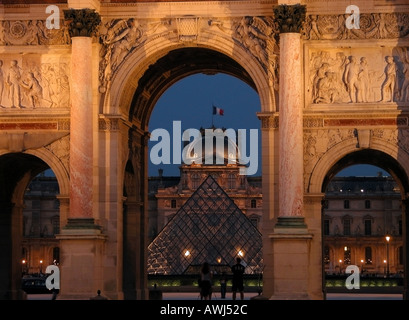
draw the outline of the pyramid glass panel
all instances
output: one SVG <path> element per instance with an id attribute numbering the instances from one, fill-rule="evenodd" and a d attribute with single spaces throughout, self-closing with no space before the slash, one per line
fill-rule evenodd
<path id="1" fill-rule="evenodd" d="M 154 274 L 177 275 L 189 273 L 191 269 L 201 265 L 205 261 L 214 266 L 232 266 L 235 262 L 236 257 L 240 256 L 248 274 L 261 273 L 263 261 L 262 256 L 262 237 L 258 230 L 217 183 L 210 174 L 199 187 L 178 211 L 148 247 L 148 274 Z"/>

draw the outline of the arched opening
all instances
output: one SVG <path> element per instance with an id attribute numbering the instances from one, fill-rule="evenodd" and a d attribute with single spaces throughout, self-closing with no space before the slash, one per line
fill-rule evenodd
<path id="1" fill-rule="evenodd" d="M 27 246 L 23 246 L 23 223 L 24 195 L 30 182 L 39 174 L 50 168 L 43 160 L 32 155 L 21 153 L 11 153 L 0 156 L 0 199 L 1 203 L 0 222 L 0 261 L 3 261 L 0 265 L 0 294 L 2 298 L 11 299 L 16 299 L 21 297 L 21 280 L 23 269 L 28 266 L 22 264 L 22 258 L 30 255 Z"/>
<path id="2" fill-rule="evenodd" d="M 51 169 L 47 169 L 34 177 L 27 186 L 24 195 L 23 222 L 23 229 L 22 227 L 24 252 L 25 268 L 24 277 L 44 277 L 45 270 L 48 265 L 60 263 L 59 254 L 59 241 L 55 236 L 60 233 L 60 205 L 57 197 L 59 194 L 59 185 L 54 173 Z"/>
<path id="3" fill-rule="evenodd" d="M 361 293 L 369 287 L 380 292 L 403 292 L 405 270 L 404 261 L 404 225 L 405 209 L 402 202 L 408 189 L 408 177 L 400 164 L 388 154 L 376 150 L 366 149 L 348 154 L 338 161 L 331 169 L 326 176 L 321 190 L 325 195 L 322 207 L 322 244 L 324 288 L 325 292 L 346 292 L 346 280 L 350 273 L 351 266 L 356 266 L 359 271 L 360 287 Z"/>
<path id="4" fill-rule="evenodd" d="M 219 52 L 208 49 L 198 47 L 178 49 L 171 51 L 149 67 L 140 79 L 132 101 L 129 118 L 135 126 L 129 130 L 129 138 L 130 153 L 125 175 L 125 187 L 129 177 L 135 181 L 137 186 L 133 197 L 126 196 L 124 203 L 124 275 L 127 274 L 127 280 L 123 282 L 125 299 L 133 298 L 135 289 L 133 283 L 140 281 L 136 286 L 147 280 L 147 270 L 141 263 L 144 253 L 142 249 L 150 243 L 140 236 L 141 230 L 151 238 L 153 229 L 155 234 L 160 231 L 158 227 L 152 228 L 148 224 L 140 225 L 145 221 L 149 221 L 149 191 L 148 164 L 144 161 L 149 159 L 148 138 L 147 130 L 152 132 L 149 123 L 153 111 L 162 95 L 170 88 L 191 76 L 211 77 L 221 74 L 233 77 L 239 80 L 254 92 L 256 87 L 248 73 L 234 60 Z M 168 200 L 169 208 L 176 210 L 182 206 L 180 194 Z M 201 126 L 211 126 L 212 114 L 212 100 L 209 96 L 207 111 L 207 120 L 202 122 Z M 182 125 L 188 128 L 197 126 L 189 124 L 195 119 L 199 118 L 197 106 L 191 105 L 193 117 Z M 239 175 L 235 175 L 237 183 L 244 189 L 245 184 Z M 250 210 L 258 211 L 261 216 L 261 205 Z M 261 178 L 256 179 L 254 183 L 261 187 Z M 158 172 L 163 179 L 163 169 Z M 180 181 L 187 188 L 187 181 Z M 181 106 L 169 106 L 169 108 L 177 108 Z M 168 118 L 170 125 L 174 119 Z M 225 176 L 220 175 L 218 182 Z M 229 126 L 219 122 L 220 126 Z M 260 128 L 259 123 L 254 129 Z M 205 179 L 200 174 L 200 180 Z M 248 203 L 249 209 L 251 204 L 249 199 Z M 258 120 L 254 111 L 254 118 Z M 223 104 L 219 106 L 220 108 L 224 108 Z M 236 112 L 233 107 L 231 112 Z M 133 220 L 134 224 L 128 222 Z"/>

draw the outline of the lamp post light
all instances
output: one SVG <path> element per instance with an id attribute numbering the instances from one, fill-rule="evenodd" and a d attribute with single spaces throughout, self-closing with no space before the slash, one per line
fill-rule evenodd
<path id="1" fill-rule="evenodd" d="M 384 274 L 386 274 L 386 269 L 385 264 L 386 266 L 387 260 L 385 259 L 383 260 L 384 264 Z"/>
<path id="2" fill-rule="evenodd" d="M 362 275 L 364 270 L 363 267 L 364 261 L 365 260 L 361 259 L 361 273 Z"/>
<path id="3" fill-rule="evenodd" d="M 43 260 L 38 261 L 40 262 L 40 274 L 42 274 L 42 268 Z"/>
<path id="4" fill-rule="evenodd" d="M 386 264 L 387 262 L 386 276 L 388 279 L 389 275 L 389 242 L 391 238 L 388 234 L 385 238 L 386 240 L 386 247 L 387 255 Z"/>
<path id="5" fill-rule="evenodd" d="M 22 261 L 22 274 L 24 275 L 26 272 L 26 261 L 24 258 Z"/>

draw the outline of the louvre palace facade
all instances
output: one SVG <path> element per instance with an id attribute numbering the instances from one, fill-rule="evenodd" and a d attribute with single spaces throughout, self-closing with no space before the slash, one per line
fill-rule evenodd
<path id="1" fill-rule="evenodd" d="M 55 237 L 59 242 L 60 298 L 87 299 L 99 289 L 111 299 L 148 299 L 147 269 L 149 237 L 148 164 L 149 119 L 157 101 L 165 90 L 184 77 L 197 73 L 225 73 L 241 80 L 258 92 L 261 108 L 260 112 L 262 179 L 261 233 L 263 253 L 263 295 L 269 299 L 324 299 L 323 277 L 324 245 L 322 238 L 324 224 L 325 191 L 338 171 L 353 164 L 371 164 L 386 170 L 397 182 L 402 222 L 402 271 L 404 275 L 404 298 L 407 298 L 408 249 L 406 243 L 408 224 L 406 217 L 409 186 L 409 122 L 408 118 L 409 6 L 406 0 L 335 1 L 307 0 L 158 1 L 150 0 L 2 0 L 0 4 L 0 165 L 1 206 L 0 297 L 18 300 L 20 293 L 24 193 L 31 180 L 44 170 L 52 169 L 58 182 L 59 230 Z M 334 247 L 334 259 L 340 259 Z"/>

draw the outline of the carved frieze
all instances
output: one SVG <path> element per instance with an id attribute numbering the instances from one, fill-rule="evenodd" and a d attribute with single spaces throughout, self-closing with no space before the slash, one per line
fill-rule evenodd
<path id="1" fill-rule="evenodd" d="M 358 103 L 402 103 L 409 103 L 409 47 L 397 47 L 381 49 L 368 47 L 366 48 L 342 49 L 331 48 L 320 50 L 311 50 L 309 56 L 309 76 L 306 80 L 310 103 L 317 104 Z"/>
<path id="2" fill-rule="evenodd" d="M 330 40 L 353 39 L 392 39 L 409 37 L 409 13 L 403 13 L 397 12 L 395 13 L 364 13 L 360 14 L 359 23 L 359 28 L 347 28 L 346 23 L 346 19 L 350 16 L 349 14 L 329 15 L 308 15 L 304 26 L 303 37 L 308 40 Z"/>
<path id="3" fill-rule="evenodd" d="M 258 114 L 258 117 L 261 121 L 261 129 L 275 129 L 279 127 L 279 118 L 277 115 L 269 114 Z"/>
<path id="4" fill-rule="evenodd" d="M 40 55 L 31 54 L 33 55 L 18 56 L 6 55 L 0 57 L 0 111 L 15 109 L 29 110 L 41 108 L 69 108 L 70 95 L 69 72 L 69 62 L 68 58 L 60 57 L 53 57 L 40 59 Z"/>
<path id="5" fill-rule="evenodd" d="M 101 44 L 99 76 L 100 84 L 99 90 L 102 94 L 109 88 L 112 77 L 131 52 L 146 44 L 159 38 L 167 41 L 188 42 L 199 42 L 201 36 L 207 34 L 221 33 L 223 37 L 229 37 L 258 61 L 272 81 L 272 86 L 278 91 L 278 71 L 279 53 L 277 24 L 272 17 L 244 17 L 231 19 L 221 18 L 206 18 L 188 15 L 179 17 L 156 20 L 142 19 L 115 19 L 103 22 L 99 29 L 99 39 Z"/>
<path id="6" fill-rule="evenodd" d="M 239 19 L 236 19 L 233 24 L 233 38 L 237 44 L 241 46 L 257 59 L 268 75 L 272 82 L 273 88 L 278 92 L 279 66 L 279 52 L 278 25 L 273 17 L 256 17 L 246 16 Z"/>
<path id="7" fill-rule="evenodd" d="M 99 119 L 99 130 L 104 131 L 115 131 L 119 130 L 119 119 L 113 118 L 115 119 L 111 119 L 106 118 L 102 119 Z"/>
<path id="8" fill-rule="evenodd" d="M 46 28 L 46 22 L 43 20 L 4 20 L 0 22 L 0 46 L 11 46 L 22 45 L 26 46 L 41 45 L 65 45 L 70 44 L 70 35 L 69 37 L 68 27 L 61 22 L 59 29 L 50 29 Z"/>
<path id="9" fill-rule="evenodd" d="M 185 17 L 180 17 L 176 18 L 177 28 L 179 40 L 188 42 L 197 40 L 199 33 L 199 19 L 201 18 L 194 16 L 183 16 Z"/>

